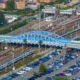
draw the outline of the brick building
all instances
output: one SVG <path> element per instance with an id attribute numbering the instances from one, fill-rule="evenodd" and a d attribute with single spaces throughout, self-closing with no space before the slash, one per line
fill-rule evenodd
<path id="1" fill-rule="evenodd" d="M 26 5 L 25 0 L 15 0 L 15 8 L 18 9 L 24 9 L 25 7 L 25 3 Z"/>
<path id="2" fill-rule="evenodd" d="M 39 0 L 39 2 L 50 3 L 48 2 L 53 2 L 53 0 Z"/>
<path id="3" fill-rule="evenodd" d="M 6 4 L 7 0 L 0 0 L 0 8 L 2 9 L 6 8 Z"/>
<path id="4" fill-rule="evenodd" d="M 14 0 L 15 2 L 15 8 L 18 9 L 24 9 L 25 7 L 25 0 Z M 2 9 L 6 8 L 6 4 L 7 0 L 0 0 L 0 8 Z"/>
<path id="5" fill-rule="evenodd" d="M 38 2 L 42 2 L 46 3 L 53 2 L 53 0 L 28 0 L 28 2 L 37 3 Z"/>

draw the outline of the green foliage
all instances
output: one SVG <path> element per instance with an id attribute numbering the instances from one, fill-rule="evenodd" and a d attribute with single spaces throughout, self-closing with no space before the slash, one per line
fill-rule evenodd
<path id="1" fill-rule="evenodd" d="M 44 3 L 44 5 L 47 5 L 54 6 L 55 3 L 54 2 L 50 2 L 48 3 Z"/>
<path id="2" fill-rule="evenodd" d="M 80 5 L 80 2 L 79 2 L 75 4 L 73 4 L 73 8 L 74 7 L 78 5 Z"/>
<path id="3" fill-rule="evenodd" d="M 0 11 L 0 27 L 5 21 L 5 17 L 2 11 Z"/>
<path id="4" fill-rule="evenodd" d="M 55 0 L 55 3 L 59 4 L 65 2 L 67 2 L 67 0 Z"/>
<path id="5" fill-rule="evenodd" d="M 27 44 L 27 40 L 25 39 L 23 39 L 23 42 Z"/>
<path id="6" fill-rule="evenodd" d="M 44 8 L 44 4 L 40 4 L 40 9 L 43 9 Z"/>
<path id="7" fill-rule="evenodd" d="M 8 0 L 6 4 L 6 9 L 9 10 L 14 10 L 15 8 L 15 4 L 14 0 Z"/>
<path id="8" fill-rule="evenodd" d="M 61 77 L 57 77 L 52 80 L 69 80 L 67 78 Z"/>
<path id="9" fill-rule="evenodd" d="M 40 45 L 43 43 L 41 39 L 39 42 L 39 46 Z"/>
<path id="10" fill-rule="evenodd" d="M 23 22 L 18 22 L 15 24 L 9 27 L 4 27 L 0 29 L 0 34 L 5 34 L 11 32 L 11 28 L 13 30 L 15 30 L 27 24 L 27 21 L 25 20 L 21 21 Z"/>
<path id="11" fill-rule="evenodd" d="M 38 8 L 37 10 L 33 10 L 28 8 L 20 10 L 9 11 L 9 12 L 5 10 L 4 13 L 5 14 L 11 14 L 23 16 L 31 16 L 39 13 L 39 12 Z"/>
<path id="12" fill-rule="evenodd" d="M 15 67 L 18 68 L 19 68 L 24 65 L 36 60 L 37 59 L 43 56 L 41 53 L 40 55 L 36 55 L 32 57 L 26 58 L 25 57 L 24 62 L 25 63 L 21 62 L 16 63 Z M 22 65 L 22 63 L 23 63 L 23 64 Z"/>
<path id="13" fill-rule="evenodd" d="M 65 10 L 73 7 L 71 6 L 67 6 L 63 7 L 57 6 L 55 7 L 61 10 Z"/>
<path id="14" fill-rule="evenodd" d="M 5 50 L 4 49 L 7 45 L 5 41 L 3 41 L 1 45 L 1 50 Z"/>
<path id="15" fill-rule="evenodd" d="M 40 64 L 39 69 L 40 74 L 41 73 L 47 70 L 46 69 L 46 68 L 44 64 Z"/>

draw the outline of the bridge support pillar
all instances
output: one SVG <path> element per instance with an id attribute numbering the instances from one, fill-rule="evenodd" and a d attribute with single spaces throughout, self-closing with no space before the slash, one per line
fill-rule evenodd
<path id="1" fill-rule="evenodd" d="M 44 16 L 45 18 L 45 14 L 44 12 Z"/>
<path id="2" fill-rule="evenodd" d="M 55 9 L 55 16 L 59 16 L 60 14 L 60 13 L 59 9 Z"/>
<path id="3" fill-rule="evenodd" d="M 72 16 L 77 16 L 76 10 L 73 10 L 72 12 Z"/>
<path id="4" fill-rule="evenodd" d="M 67 48 L 68 47 L 64 46 L 62 48 L 62 54 L 66 54 L 67 52 Z"/>

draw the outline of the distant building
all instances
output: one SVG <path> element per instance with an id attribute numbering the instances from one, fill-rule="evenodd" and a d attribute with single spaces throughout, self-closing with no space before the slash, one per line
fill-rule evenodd
<path id="1" fill-rule="evenodd" d="M 30 2 L 34 3 L 41 2 L 47 3 L 55 1 L 53 0 L 28 0 L 28 2 L 32 3 Z"/>
<path id="2" fill-rule="evenodd" d="M 26 5 L 25 0 L 15 0 L 15 8 L 18 9 L 24 9 L 25 7 L 25 3 Z"/>
<path id="3" fill-rule="evenodd" d="M 67 16 L 79 16 L 80 14 L 80 10 L 78 8 L 77 10 L 74 8 L 72 8 L 64 10 L 59 10 L 55 7 L 50 6 L 52 7 L 47 7 L 43 9 L 42 10 L 43 14 L 44 12 L 44 17 L 51 14 L 52 15 L 56 16 L 60 15 Z"/>
<path id="4" fill-rule="evenodd" d="M 39 0 L 39 2 L 50 3 L 48 2 L 53 2 L 55 0 Z"/>
<path id="5" fill-rule="evenodd" d="M 29 3 L 37 3 L 39 1 L 37 0 L 28 0 Z"/>
<path id="6" fill-rule="evenodd" d="M 39 4 L 37 3 L 26 3 L 26 8 L 31 8 L 29 9 L 36 10 L 39 6 Z"/>
<path id="7" fill-rule="evenodd" d="M 14 0 L 15 2 L 15 8 L 18 9 L 24 9 L 25 7 L 25 0 Z M 6 8 L 6 2 L 9 0 L 0 0 L 0 8 L 2 9 Z"/>
<path id="8" fill-rule="evenodd" d="M 7 0 L 0 0 L 0 8 L 2 9 L 6 8 L 6 4 Z"/>

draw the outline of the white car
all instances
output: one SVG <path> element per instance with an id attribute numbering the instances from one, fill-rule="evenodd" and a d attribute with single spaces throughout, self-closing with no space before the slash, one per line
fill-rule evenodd
<path id="1" fill-rule="evenodd" d="M 50 55 L 49 56 L 50 58 L 54 58 Z"/>
<path id="2" fill-rule="evenodd" d="M 66 76 L 71 76 L 71 73 L 65 73 Z"/>
<path id="3" fill-rule="evenodd" d="M 49 64 L 49 68 L 52 68 L 54 66 L 50 65 Z"/>
<path id="4" fill-rule="evenodd" d="M 75 59 L 75 56 L 70 56 L 74 59 Z"/>
<path id="5" fill-rule="evenodd" d="M 60 54 L 60 52 L 57 52 L 57 54 Z"/>
<path id="6" fill-rule="evenodd" d="M 22 71 L 18 71 L 17 74 L 23 74 L 27 71 L 20 70 Z"/>
<path id="7" fill-rule="evenodd" d="M 59 66 L 56 66 L 56 69 L 59 69 Z"/>
<path id="8" fill-rule="evenodd" d="M 69 70 L 73 70 L 73 68 L 69 68 Z"/>
<path id="9" fill-rule="evenodd" d="M 29 71 L 33 68 L 30 67 L 24 67 L 23 70 Z"/>

